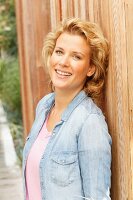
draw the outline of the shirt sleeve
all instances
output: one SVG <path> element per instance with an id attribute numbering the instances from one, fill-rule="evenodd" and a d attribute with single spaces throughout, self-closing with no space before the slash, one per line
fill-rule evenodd
<path id="1" fill-rule="evenodd" d="M 82 181 L 82 185 L 84 193 L 84 197 L 93 200 L 110 200 L 111 174 L 111 147 L 112 141 L 110 136 L 108 132 L 108 128 L 103 115 L 94 114 L 90 114 L 83 126 L 78 139 L 79 161 L 81 175 Z"/>

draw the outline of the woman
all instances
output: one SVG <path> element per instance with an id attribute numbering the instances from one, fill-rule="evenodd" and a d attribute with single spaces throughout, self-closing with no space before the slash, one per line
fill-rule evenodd
<path id="1" fill-rule="evenodd" d="M 40 100 L 37 106 L 35 120 L 32 128 L 24 148 L 23 167 L 24 172 L 25 198 L 31 200 L 81 200 L 85 199 L 96 200 L 101 200 L 110 199 L 110 181 L 111 173 L 110 169 L 111 161 L 111 138 L 109 134 L 106 122 L 101 110 L 94 102 L 98 102 L 101 96 L 104 84 L 108 52 L 108 44 L 101 31 L 96 24 L 92 23 L 76 18 L 72 18 L 63 21 L 55 31 L 48 34 L 45 41 L 43 49 L 43 57 L 49 73 L 54 92 L 49 94 Z"/>

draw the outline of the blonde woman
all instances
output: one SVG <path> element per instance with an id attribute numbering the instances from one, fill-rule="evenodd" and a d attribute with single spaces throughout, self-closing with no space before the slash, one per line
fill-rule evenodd
<path id="1" fill-rule="evenodd" d="M 62 21 L 55 31 L 49 33 L 46 38 L 43 49 L 43 56 L 45 64 L 48 70 L 53 90 L 54 91 L 41 99 L 37 106 L 35 120 L 25 145 L 24 150 L 23 162 L 24 182 L 25 200 L 82 200 L 86 199 L 95 200 L 101 200 L 110 199 L 111 175 L 111 138 L 108 132 L 108 128 L 103 114 L 97 103 L 98 103 L 101 97 L 105 81 L 108 52 L 108 43 L 99 27 L 95 24 L 76 18 L 70 18 Z"/>

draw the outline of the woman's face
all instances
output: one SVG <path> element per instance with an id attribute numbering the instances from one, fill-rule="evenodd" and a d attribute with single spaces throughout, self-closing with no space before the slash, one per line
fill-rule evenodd
<path id="1" fill-rule="evenodd" d="M 84 38 L 78 35 L 74 35 L 66 33 L 62 33 L 57 40 L 56 43 L 55 47 L 50 60 L 50 64 L 49 73 L 53 84 L 55 88 L 55 91 L 58 90 L 70 91 L 75 92 L 79 92 L 83 87 L 85 83 L 87 76 L 91 76 L 94 72 L 96 67 L 90 66 L 90 50 L 89 46 Z"/>

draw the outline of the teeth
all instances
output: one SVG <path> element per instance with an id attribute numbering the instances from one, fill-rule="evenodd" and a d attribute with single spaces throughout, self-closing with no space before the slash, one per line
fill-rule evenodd
<path id="1" fill-rule="evenodd" d="M 64 76 L 70 76 L 71 74 L 72 73 L 65 72 L 58 70 L 56 70 L 57 73 Z"/>

